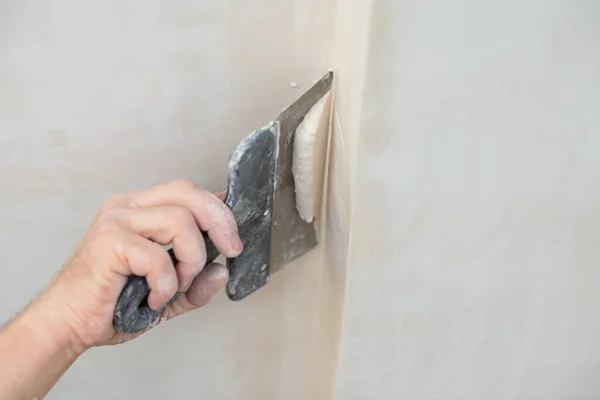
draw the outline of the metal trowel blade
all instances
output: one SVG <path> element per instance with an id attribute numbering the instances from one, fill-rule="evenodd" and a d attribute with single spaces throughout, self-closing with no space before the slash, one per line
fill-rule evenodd
<path id="1" fill-rule="evenodd" d="M 312 250 L 318 243 L 314 222 L 308 223 L 303 220 L 296 209 L 295 184 L 292 170 L 294 137 L 296 130 L 312 107 L 331 90 L 333 81 L 333 72 L 330 71 L 294 102 L 264 127 L 253 132 L 241 142 L 231 156 L 229 164 L 228 190 L 225 201 L 235 216 L 244 249 L 241 255 L 227 260 L 227 265 L 230 277 L 226 289 L 228 297 L 235 301 L 243 299 L 268 283 L 270 275 L 278 271 L 290 262 Z"/>

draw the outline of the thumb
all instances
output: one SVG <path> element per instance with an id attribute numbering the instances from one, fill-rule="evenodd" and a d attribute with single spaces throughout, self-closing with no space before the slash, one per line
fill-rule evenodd
<path id="1" fill-rule="evenodd" d="M 228 271 L 226 267 L 217 263 L 212 263 L 205 267 L 199 275 L 193 281 L 189 289 L 178 298 L 170 307 L 168 311 L 168 319 L 172 318 L 208 304 L 213 299 L 211 298 L 226 286 L 229 276 Z"/>

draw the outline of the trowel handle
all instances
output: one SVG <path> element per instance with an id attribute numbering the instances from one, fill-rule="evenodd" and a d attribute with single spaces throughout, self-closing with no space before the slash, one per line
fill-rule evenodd
<path id="1" fill-rule="evenodd" d="M 119 297 L 116 304 L 113 320 L 113 324 L 116 329 L 121 332 L 131 334 L 139 332 L 149 327 L 157 322 L 162 315 L 165 309 L 178 299 L 181 294 L 178 292 L 161 310 L 155 311 L 148 306 L 147 299 L 150 289 L 145 277 L 135 276 L 131 276 L 126 284 Z M 207 265 L 213 262 L 220 254 L 206 233 L 203 232 L 207 255 Z M 177 265 L 177 260 L 172 249 L 168 250 L 173 266 Z"/>

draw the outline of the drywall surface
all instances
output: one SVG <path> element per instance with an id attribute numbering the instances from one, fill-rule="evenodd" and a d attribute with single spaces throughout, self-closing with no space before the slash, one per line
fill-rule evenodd
<path id="1" fill-rule="evenodd" d="M 368 47 L 370 32 L 370 22 L 371 0 L 358 0 L 352 1 L 338 0 L 336 4 L 335 27 L 333 39 L 333 58 L 332 62 L 336 75 L 331 123 L 330 147 L 325 204 L 325 264 L 320 281 L 322 296 L 321 322 L 318 337 L 321 342 L 319 362 L 322 392 L 328 394 L 328 398 L 336 398 L 336 385 L 340 358 L 339 349 L 343 326 L 342 316 L 345 305 L 345 297 L 352 225 L 353 195 L 357 157 L 357 146 L 360 129 L 360 111 L 362 106 L 366 67 L 368 62 Z"/>
<path id="2" fill-rule="evenodd" d="M 4 246 L 0 253 L 0 320 L 6 321 L 43 287 L 74 247 L 103 199 L 112 194 L 130 191 L 175 178 L 188 178 L 212 190 L 222 190 L 225 186 L 227 160 L 236 143 L 249 132 L 265 123 L 329 69 L 334 2 L 319 0 L 208 0 L 184 1 L 110 0 L 101 2 L 8 0 L 0 2 L 0 239 Z M 231 303 L 221 294 L 208 307 L 177 319 L 124 346 L 92 350 L 77 362 L 51 394 L 48 399 L 157 399 L 180 398 L 233 399 L 247 398 L 292 399 L 319 398 L 316 368 L 309 368 L 319 356 L 314 331 L 318 330 L 319 278 L 324 255 L 321 249 L 274 278 L 268 287 L 240 304 Z"/>
<path id="3" fill-rule="evenodd" d="M 419 1 L 373 0 L 369 57 L 362 108 L 350 250 L 336 397 L 340 399 L 568 399 L 600 397 L 600 291 L 600 184 L 600 24 L 600 3 L 593 1 Z"/>
<path id="4" fill-rule="evenodd" d="M 343 148 L 345 164 L 341 171 L 348 176 L 341 180 L 349 183 L 345 191 L 337 196 L 344 199 L 345 209 L 349 210 L 352 206 L 355 178 L 359 135 L 361 131 L 360 121 L 364 99 L 365 82 L 367 77 L 367 70 L 370 60 L 369 50 L 371 42 L 372 26 L 372 8 L 373 0 L 337 0 L 333 46 L 333 64 L 336 71 L 336 82 L 337 94 L 335 104 L 334 127 L 338 140 Z M 350 213 L 346 212 L 346 219 L 350 225 Z M 334 138 L 333 147 L 337 147 Z"/>

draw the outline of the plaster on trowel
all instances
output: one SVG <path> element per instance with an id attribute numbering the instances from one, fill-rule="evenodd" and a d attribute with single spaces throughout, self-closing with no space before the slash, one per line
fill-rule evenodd
<path id="1" fill-rule="evenodd" d="M 268 283 L 270 276 L 292 261 L 313 249 L 319 243 L 315 221 L 320 209 L 329 125 L 329 114 L 331 91 L 334 74 L 330 71 L 276 118 L 264 127 L 253 132 L 241 142 L 232 154 L 229 162 L 228 187 L 224 202 L 232 211 L 238 225 L 238 231 L 245 249 L 237 258 L 226 259 L 230 277 L 226 287 L 226 293 L 231 300 L 237 301 L 245 298 Z M 113 322 L 116 329 L 125 333 L 136 333 L 156 324 L 166 308 L 179 297 L 180 293 L 176 294 L 163 309 L 155 311 L 148 307 L 147 298 L 150 290 L 145 277 L 131 276 L 117 301 Z M 207 264 L 212 262 L 220 255 L 211 240 L 203 233 L 207 250 Z M 177 261 L 172 250 L 168 251 L 175 266 Z"/>

